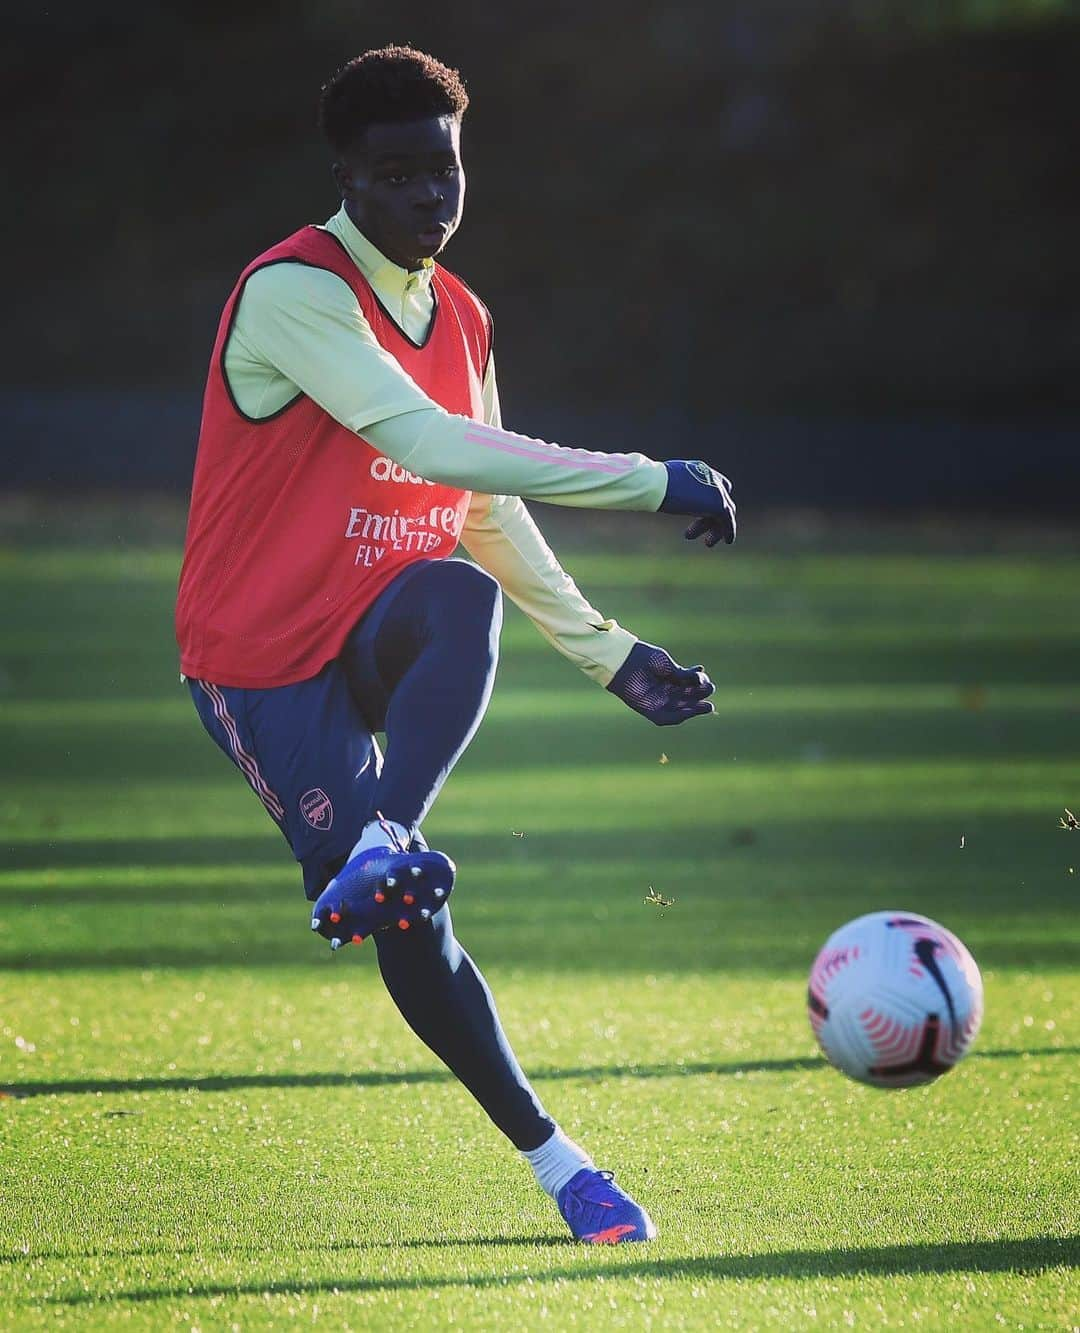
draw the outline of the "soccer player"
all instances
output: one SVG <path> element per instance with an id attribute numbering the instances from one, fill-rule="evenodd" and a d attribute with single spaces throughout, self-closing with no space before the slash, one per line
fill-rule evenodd
<path id="1" fill-rule="evenodd" d="M 574 507 L 672 512 L 693 517 L 686 534 L 711 546 L 736 537 L 729 482 L 703 463 L 569 448 L 505 431 L 501 424 L 488 310 L 463 281 L 434 261 L 460 224 L 465 188 L 459 141 L 468 98 L 457 72 L 409 47 L 387 47 L 353 59 L 324 86 L 320 109 L 342 207 L 325 225 L 303 227 L 246 266 L 223 310 L 206 388 L 177 613 L 181 668 L 204 726 L 257 794 L 299 861 L 314 928 L 335 948 L 373 937 L 383 980 L 408 1025 L 455 1074 L 528 1162 L 577 1238 L 596 1243 L 648 1240 L 656 1234 L 651 1219 L 548 1115 L 513 1054 L 484 979 L 455 937 L 448 904 L 455 864 L 423 840 L 421 822 L 482 719 L 492 688 L 505 590 L 556 649 L 630 707 L 662 726 L 711 712 L 712 684 L 701 668 L 683 668 L 594 609 L 560 566 L 530 517 L 522 496 Z M 460 542 L 476 563 L 450 558 Z M 385 759 L 373 734 L 385 732 Z"/>

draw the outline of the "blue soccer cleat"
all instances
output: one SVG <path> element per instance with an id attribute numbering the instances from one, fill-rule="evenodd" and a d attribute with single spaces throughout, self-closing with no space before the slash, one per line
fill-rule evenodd
<path id="1" fill-rule="evenodd" d="M 556 1194 L 556 1201 L 562 1215 L 576 1239 L 593 1244 L 613 1244 L 648 1241 L 656 1237 L 656 1228 L 648 1214 L 615 1183 L 611 1172 L 583 1168 Z"/>
<path id="2" fill-rule="evenodd" d="M 425 850 L 409 851 L 387 846 L 378 846 L 364 850 L 351 859 L 321 893 L 313 908 L 311 928 L 329 940 L 334 951 L 346 943 L 360 944 L 374 932 L 393 927 L 406 930 L 431 918 L 444 906 L 452 890 L 456 871 L 455 863 L 442 852 Z"/>

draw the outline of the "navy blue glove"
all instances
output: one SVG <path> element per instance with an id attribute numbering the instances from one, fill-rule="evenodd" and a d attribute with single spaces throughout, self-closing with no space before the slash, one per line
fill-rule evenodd
<path id="1" fill-rule="evenodd" d="M 712 703 L 706 701 L 716 688 L 701 667 L 685 668 L 675 663 L 666 651 L 652 644 L 638 642 L 606 688 L 630 707 L 659 726 L 676 725 L 692 717 L 715 712 Z"/>
<path id="2" fill-rule="evenodd" d="M 700 460 L 674 460 L 664 462 L 668 475 L 667 491 L 659 512 L 697 516 L 685 531 L 686 540 L 694 540 L 704 534 L 706 547 L 711 548 L 721 541 L 732 545 L 736 536 L 736 507 L 731 494 L 731 482 L 724 476 Z"/>

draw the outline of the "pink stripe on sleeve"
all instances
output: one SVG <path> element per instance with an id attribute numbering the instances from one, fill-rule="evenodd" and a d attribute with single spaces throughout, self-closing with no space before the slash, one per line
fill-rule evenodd
<path id="1" fill-rule="evenodd" d="M 634 461 L 595 454 L 585 450 L 564 447 L 476 425 L 466 426 L 465 441 L 501 452 L 542 462 L 552 463 L 576 470 L 594 471 L 614 475 L 622 475 L 634 470 Z"/>

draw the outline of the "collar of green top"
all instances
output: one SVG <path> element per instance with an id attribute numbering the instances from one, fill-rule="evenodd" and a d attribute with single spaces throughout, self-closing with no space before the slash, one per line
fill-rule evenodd
<path id="1" fill-rule="evenodd" d="M 403 293 L 412 290 L 426 290 L 430 285 L 434 271 L 434 261 L 425 257 L 420 269 L 409 271 L 395 264 L 379 251 L 355 225 L 343 206 L 326 224 L 326 228 L 340 240 L 370 283 Z"/>

